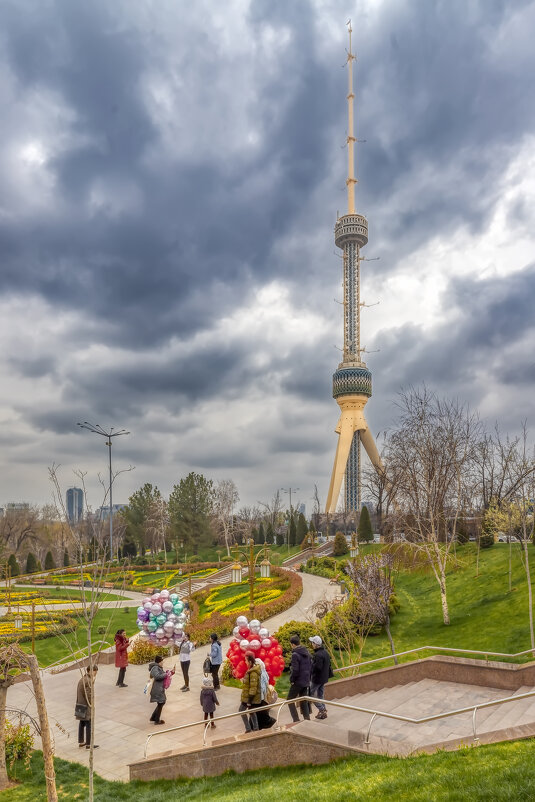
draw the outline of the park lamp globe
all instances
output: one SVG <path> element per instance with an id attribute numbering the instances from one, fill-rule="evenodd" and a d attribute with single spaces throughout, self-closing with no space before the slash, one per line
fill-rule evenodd
<path id="1" fill-rule="evenodd" d="M 264 559 L 260 564 L 260 572 L 261 578 L 265 579 L 269 579 L 270 577 L 270 573 L 271 565 L 268 559 Z"/>
<path id="2" fill-rule="evenodd" d="M 231 583 L 241 583 L 242 579 L 242 567 L 238 561 L 231 568 Z"/>
<path id="3" fill-rule="evenodd" d="M 15 630 L 20 631 L 22 630 L 23 623 L 23 619 L 21 613 L 17 613 L 14 618 L 14 624 Z"/>

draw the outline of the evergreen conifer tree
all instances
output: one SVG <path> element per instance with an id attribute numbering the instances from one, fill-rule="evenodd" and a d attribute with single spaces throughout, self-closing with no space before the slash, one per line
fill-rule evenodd
<path id="1" fill-rule="evenodd" d="M 306 537 L 308 533 L 308 528 L 307 523 L 305 517 L 303 513 L 299 513 L 297 524 L 296 539 L 296 543 L 302 544 Z"/>
<path id="2" fill-rule="evenodd" d="M 68 551 L 69 550 L 65 549 L 63 559 L 63 566 L 65 567 L 69 567 L 70 564 Z"/>
<path id="3" fill-rule="evenodd" d="M 265 534 L 264 523 L 262 522 L 261 521 L 258 530 L 258 544 L 264 545 L 265 541 Z"/>
<path id="4" fill-rule="evenodd" d="M 34 573 L 37 569 L 37 562 L 35 556 L 32 552 L 29 552 L 27 556 L 26 565 L 26 573 Z"/>
<path id="5" fill-rule="evenodd" d="M 371 542 L 373 539 L 373 532 L 369 512 L 366 506 L 363 506 L 361 512 L 357 531 L 359 541 L 364 542 Z"/>
<path id="6" fill-rule="evenodd" d="M 282 533 L 278 532 L 276 535 L 276 542 L 277 546 L 284 546 L 285 541 L 284 536 Z"/>
<path id="7" fill-rule="evenodd" d="M 19 576 L 20 572 L 20 567 L 16 558 L 12 553 L 8 559 L 8 564 L 10 568 L 11 577 Z"/>
<path id="8" fill-rule="evenodd" d="M 295 517 L 292 515 L 290 519 L 289 528 L 289 543 L 290 547 L 295 546 L 297 541 L 297 529 L 295 521 Z"/>
<path id="9" fill-rule="evenodd" d="M 55 562 L 52 555 L 51 551 L 46 552 L 45 561 L 45 570 L 51 570 L 55 568 Z"/>
<path id="10" fill-rule="evenodd" d="M 340 556 L 348 553 L 349 549 L 346 537 L 341 531 L 337 531 L 334 538 L 333 551 L 333 556 Z"/>
<path id="11" fill-rule="evenodd" d="M 266 529 L 266 543 L 269 544 L 273 544 L 274 542 L 274 533 L 273 526 L 271 522 L 268 522 Z"/>

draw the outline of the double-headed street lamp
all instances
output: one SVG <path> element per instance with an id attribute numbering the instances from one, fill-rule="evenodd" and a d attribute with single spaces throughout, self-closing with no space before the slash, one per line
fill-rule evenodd
<path id="1" fill-rule="evenodd" d="M 249 610 L 252 617 L 254 614 L 254 586 L 256 569 L 259 564 L 261 578 L 270 579 L 271 565 L 269 558 L 270 551 L 269 547 L 264 545 L 255 556 L 254 547 L 254 540 L 250 537 L 245 545 L 249 545 L 249 552 L 235 547 L 230 550 L 236 554 L 234 555 L 236 561 L 231 568 L 231 583 L 240 583 L 242 580 L 242 564 L 240 558 L 248 570 L 248 579 L 250 591 Z M 259 557 L 265 558 L 258 564 Z"/>
<path id="2" fill-rule="evenodd" d="M 109 518 L 110 560 L 113 560 L 113 515 L 112 492 L 112 438 L 118 436 L 131 434 L 125 429 L 115 431 L 113 427 L 108 431 L 98 424 L 95 425 L 87 422 L 77 423 L 77 425 L 99 435 L 103 436 L 107 438 L 106 445 L 109 449 Z"/>

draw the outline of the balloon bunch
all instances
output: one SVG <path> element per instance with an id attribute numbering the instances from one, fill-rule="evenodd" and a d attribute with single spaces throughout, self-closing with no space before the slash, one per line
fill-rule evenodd
<path id="1" fill-rule="evenodd" d="M 264 662 L 269 678 L 270 684 L 274 684 L 275 680 L 281 675 L 285 664 L 282 654 L 282 648 L 275 637 L 270 637 L 269 632 L 259 621 L 255 619 L 248 622 L 246 616 L 239 616 L 236 621 L 236 626 L 233 631 L 234 638 L 231 643 L 226 655 L 232 665 L 234 678 L 242 679 L 248 668 L 245 658 L 245 652 L 250 651 Z"/>
<path id="2" fill-rule="evenodd" d="M 160 592 L 157 591 L 145 599 L 137 610 L 137 624 L 140 630 L 139 637 L 160 646 L 176 643 L 180 644 L 184 637 L 184 628 L 187 616 L 183 613 L 184 605 L 177 594 L 164 589 Z"/>

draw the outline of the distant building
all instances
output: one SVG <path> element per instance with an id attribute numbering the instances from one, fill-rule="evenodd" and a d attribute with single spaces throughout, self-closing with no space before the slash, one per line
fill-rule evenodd
<path id="1" fill-rule="evenodd" d="M 96 520 L 108 520 L 110 511 L 109 506 L 102 506 L 96 510 L 95 515 Z M 113 515 L 117 514 L 117 513 L 128 506 L 128 504 L 121 503 L 123 504 L 113 504 L 112 507 Z"/>
<path id="2" fill-rule="evenodd" d="M 72 525 L 83 519 L 83 489 L 72 487 L 66 491 L 66 503 L 68 520 Z"/>
<path id="3" fill-rule="evenodd" d="M 13 510 L 18 511 L 25 510 L 29 510 L 30 504 L 26 502 L 9 502 L 6 506 L 6 510 Z"/>
<path id="4" fill-rule="evenodd" d="M 303 514 L 306 518 L 306 507 L 305 503 L 300 503 L 296 508 L 296 510 L 298 514 Z"/>

